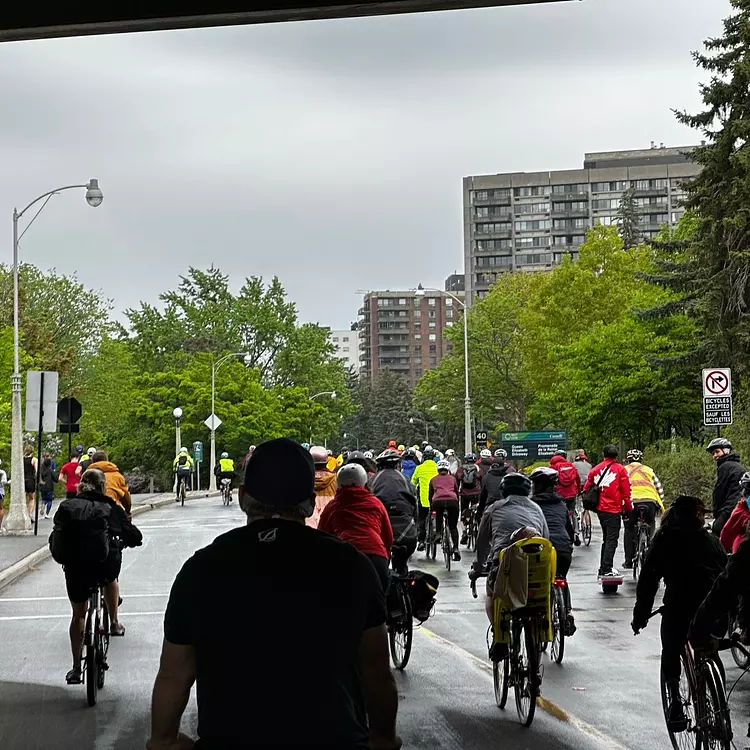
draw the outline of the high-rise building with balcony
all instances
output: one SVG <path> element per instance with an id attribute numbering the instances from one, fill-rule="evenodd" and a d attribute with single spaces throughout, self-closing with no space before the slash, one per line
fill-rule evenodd
<path id="1" fill-rule="evenodd" d="M 643 238 L 654 237 L 665 224 L 673 225 L 682 217 L 683 182 L 697 175 L 699 167 L 688 158 L 692 147 L 670 148 L 653 145 L 648 149 L 585 154 L 583 170 L 511 173 L 466 177 L 463 182 L 465 286 L 468 304 L 485 295 L 500 273 L 519 270 L 532 271 L 552 268 L 566 256 L 577 257 L 578 249 L 585 239 L 586 230 L 593 226 L 614 224 L 623 193 L 632 188 L 639 208 Z"/>
<path id="2" fill-rule="evenodd" d="M 330 330 L 329 338 L 335 349 L 334 356 L 342 362 L 346 368 L 358 373 L 359 369 L 359 329 L 357 325 L 353 325 L 351 329 L 337 330 Z"/>
<path id="3" fill-rule="evenodd" d="M 419 293 L 411 291 L 371 291 L 366 294 L 359 312 L 360 345 L 360 377 L 374 379 L 380 371 L 387 369 L 404 375 L 412 387 L 428 369 L 434 368 L 451 349 L 452 345 L 444 336 L 444 331 L 458 322 L 461 314 L 461 306 L 444 293 L 426 290 Z M 463 292 L 453 292 L 458 298 L 463 298 Z"/>

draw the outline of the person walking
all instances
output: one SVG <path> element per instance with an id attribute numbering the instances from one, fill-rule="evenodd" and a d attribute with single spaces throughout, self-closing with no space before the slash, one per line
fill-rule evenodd
<path id="1" fill-rule="evenodd" d="M 33 519 L 35 506 L 35 495 L 36 491 L 38 462 L 37 457 L 33 455 L 34 449 L 32 445 L 26 445 L 24 448 L 23 467 L 24 471 L 24 488 L 26 497 L 28 516 Z"/>
<path id="2" fill-rule="evenodd" d="M 4 516 L 7 509 L 6 504 L 6 487 L 8 483 L 7 472 L 1 468 L 2 462 L 0 459 L 0 530 L 2 527 Z M 10 497 L 8 494 L 8 504 L 9 506 Z"/>
<path id="3" fill-rule="evenodd" d="M 578 451 L 575 456 L 573 464 L 578 471 L 582 487 L 585 485 L 588 475 L 593 467 L 589 461 L 585 451 Z"/>
<path id="4" fill-rule="evenodd" d="M 741 463 L 739 454 L 733 451 L 733 446 L 729 440 L 721 436 L 712 440 L 706 448 L 716 463 L 717 469 L 717 477 L 712 496 L 713 523 L 712 531 L 716 536 L 720 536 L 722 530 L 742 495 L 740 481 L 742 477 L 749 470 Z"/>
<path id="5" fill-rule="evenodd" d="M 54 500 L 54 486 L 58 481 L 58 477 L 51 457 L 49 454 L 43 459 L 40 474 L 40 486 L 41 498 L 40 519 L 48 519 L 52 517 L 51 513 Z"/>
<path id="6" fill-rule="evenodd" d="M 186 561 L 173 584 L 166 610 L 161 662 L 154 686 L 148 750 L 174 750 L 193 747 L 193 740 L 180 732 L 181 719 L 193 684 L 197 683 L 199 747 L 211 748 L 317 748 L 398 750 L 402 744 L 396 733 L 398 694 L 390 667 L 384 590 L 370 561 L 355 547 L 304 523 L 315 511 L 315 467 L 311 455 L 293 440 L 282 438 L 260 443 L 247 465 L 238 498 L 248 523 L 221 535 Z M 215 614 L 217 601 L 233 601 L 234 629 Z"/>
<path id="7" fill-rule="evenodd" d="M 614 567 L 614 559 L 617 549 L 622 522 L 623 511 L 629 514 L 633 511 L 630 479 L 624 466 L 617 461 L 618 451 L 616 446 L 609 444 L 603 447 L 603 461 L 593 468 L 589 474 L 583 492 L 594 486 L 599 487 L 599 503 L 596 510 L 601 526 L 603 537 L 598 575 L 600 577 L 620 575 Z"/>

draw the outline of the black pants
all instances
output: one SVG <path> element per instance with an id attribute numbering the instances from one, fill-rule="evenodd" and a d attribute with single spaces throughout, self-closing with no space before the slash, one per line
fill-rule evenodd
<path id="1" fill-rule="evenodd" d="M 427 520 L 431 511 L 429 507 L 420 504 L 418 510 L 418 541 L 421 543 L 425 541 L 426 537 L 426 526 Z"/>
<path id="2" fill-rule="evenodd" d="M 632 563 L 636 553 L 636 531 L 639 513 L 643 513 L 645 521 L 649 524 L 651 538 L 655 532 L 655 523 L 657 508 L 655 503 L 649 501 L 647 502 L 634 502 L 634 509 L 628 516 L 624 523 L 624 549 L 625 559 L 627 563 Z"/>
<path id="3" fill-rule="evenodd" d="M 712 525 L 712 533 L 718 537 L 720 535 L 721 531 L 728 520 L 732 512 L 730 508 L 730 510 L 721 511 L 718 515 L 715 516 L 714 521 Z"/>
<path id="4" fill-rule="evenodd" d="M 661 669 L 665 680 L 675 680 L 680 678 L 681 670 L 680 657 L 684 649 L 691 621 L 694 614 L 665 609 L 662 614 L 661 627 L 661 640 L 662 644 L 661 663 Z"/>
<path id="5" fill-rule="evenodd" d="M 416 549 L 417 543 L 417 539 L 413 537 L 405 539 L 398 543 L 394 543 L 391 553 L 391 559 L 393 570 L 402 575 L 408 574 L 408 561 L 410 557 Z"/>
<path id="6" fill-rule="evenodd" d="M 480 494 L 460 494 L 460 509 L 462 521 L 466 522 L 468 511 L 471 505 L 478 504 L 480 499 Z M 477 513 L 477 525 L 481 517 L 481 514 L 478 508 Z"/>
<path id="7" fill-rule="evenodd" d="M 560 578 L 566 578 L 572 562 L 572 552 L 562 551 L 557 550 L 557 559 L 556 576 Z M 568 612 L 570 612 L 572 608 L 569 587 L 564 588 L 565 601 Z"/>
<path id="8" fill-rule="evenodd" d="M 457 499 L 455 500 L 441 500 L 433 501 L 432 507 L 436 512 L 436 536 L 438 540 L 442 537 L 444 512 L 447 515 L 447 521 L 454 549 L 458 549 L 459 543 L 458 529 L 459 509 L 459 503 Z"/>
<path id="9" fill-rule="evenodd" d="M 621 526 L 621 517 L 619 513 L 597 512 L 603 534 L 603 538 L 600 561 L 599 575 L 605 574 L 612 570 L 614 566 L 614 559 L 617 548 Z"/>
<path id="10" fill-rule="evenodd" d="M 368 554 L 366 555 L 374 567 L 385 593 L 387 593 L 389 586 L 390 578 L 389 563 L 388 559 L 379 555 Z"/>

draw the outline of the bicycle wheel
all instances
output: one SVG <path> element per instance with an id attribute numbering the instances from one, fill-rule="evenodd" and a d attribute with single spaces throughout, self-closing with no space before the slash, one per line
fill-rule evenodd
<path id="1" fill-rule="evenodd" d="M 707 659 L 698 667 L 697 684 L 697 709 L 698 729 L 701 741 L 701 750 L 730 750 L 732 743 L 732 735 L 731 722 L 723 680 L 717 666 L 711 659 Z"/>
<path id="2" fill-rule="evenodd" d="M 435 519 L 431 515 L 430 524 L 430 531 L 428 549 L 428 559 L 432 559 L 434 561 L 436 559 L 437 549 L 436 529 L 435 524 Z"/>
<path id="3" fill-rule="evenodd" d="M 694 698 L 688 673 L 688 668 L 683 656 L 680 683 L 680 696 L 687 722 L 687 729 L 682 732 L 672 732 L 667 728 L 672 746 L 675 750 L 700 750 L 700 738 L 696 728 L 694 705 Z M 666 723 L 668 717 L 669 703 L 665 680 L 661 674 L 660 682 L 662 705 Z"/>
<path id="4" fill-rule="evenodd" d="M 505 708 L 507 702 L 508 694 L 510 670 L 510 661 L 508 655 L 500 661 L 492 663 L 494 691 L 496 705 L 501 709 Z"/>
<path id="5" fill-rule="evenodd" d="M 555 663 L 561 664 L 564 658 L 565 644 L 565 635 L 566 617 L 567 613 L 562 589 L 556 587 L 553 589 L 552 608 L 552 615 L 553 637 L 550 654 Z"/>
<path id="6" fill-rule="evenodd" d="M 529 727 L 533 721 L 539 687 L 539 651 L 533 622 L 527 620 L 518 626 L 517 637 L 514 642 L 515 660 L 515 674 L 514 687 L 516 707 L 519 719 L 524 726 Z"/>
<path id="7" fill-rule="evenodd" d="M 589 546 L 591 544 L 592 534 L 592 525 L 591 521 L 590 514 L 585 514 L 582 524 L 582 536 L 585 546 Z"/>
<path id="8" fill-rule="evenodd" d="M 648 551 L 648 540 L 646 528 L 642 527 L 639 532 L 636 550 L 636 553 L 633 560 L 633 578 L 636 582 L 638 581 L 645 557 Z"/>
<path id="9" fill-rule="evenodd" d="M 442 547 L 444 558 L 444 563 L 447 571 L 450 572 L 451 568 L 451 555 L 452 557 L 450 531 L 448 527 L 447 515 L 445 515 L 443 519 L 444 523 L 443 527 L 442 542 Z"/>
<path id="10" fill-rule="evenodd" d="M 184 506 L 186 494 L 185 486 L 185 482 L 184 480 L 180 480 L 180 492 L 181 506 L 185 507 Z"/>
<path id="11" fill-rule="evenodd" d="M 395 613 L 388 629 L 391 656 L 394 667 L 399 670 L 404 670 L 408 663 L 412 647 L 413 633 L 413 620 L 410 600 L 403 582 L 398 579 L 393 579 L 391 585 L 396 587 L 399 604 L 399 611 Z"/>
<path id="12" fill-rule="evenodd" d="M 97 647 L 98 663 L 97 668 L 98 672 L 97 677 L 97 684 L 99 689 L 103 689 L 105 682 L 105 676 L 108 668 L 107 661 L 107 657 L 109 642 L 110 621 L 108 611 L 105 603 L 103 603 L 102 612 L 101 628 L 97 636 Z"/>
<path id="13" fill-rule="evenodd" d="M 750 661 L 743 651 L 736 647 L 732 647 L 731 650 L 732 657 L 735 663 L 739 668 L 744 670 L 750 668 Z M 729 634 L 730 636 L 739 629 L 738 616 L 737 612 L 733 612 L 731 618 L 729 628 Z"/>

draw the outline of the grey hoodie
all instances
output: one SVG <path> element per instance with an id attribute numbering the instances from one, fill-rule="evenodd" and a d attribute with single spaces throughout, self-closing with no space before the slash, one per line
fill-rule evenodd
<path id="1" fill-rule="evenodd" d="M 539 506 L 526 496 L 511 495 L 503 500 L 495 502 L 487 507 L 481 520 L 477 538 L 476 550 L 477 550 L 476 566 L 482 568 L 487 562 L 496 560 L 501 550 L 511 545 L 510 537 L 517 529 L 527 526 L 534 527 L 540 531 L 542 537 L 549 539 L 549 530 L 544 514 Z"/>

